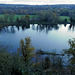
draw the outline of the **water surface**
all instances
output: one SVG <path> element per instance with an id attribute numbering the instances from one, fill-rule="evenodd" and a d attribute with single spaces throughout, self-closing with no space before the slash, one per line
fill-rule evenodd
<path id="1" fill-rule="evenodd" d="M 59 24 L 55 26 L 46 25 L 30 24 L 30 25 L 29 27 L 21 26 L 12 26 L 4 27 L 0 29 L 0 42 L 4 44 L 5 46 L 9 46 L 11 52 L 12 51 L 17 51 L 17 48 L 19 48 L 19 45 L 21 38 L 24 39 L 28 36 L 29 37 L 31 37 L 31 43 L 35 48 L 36 49 L 42 49 L 44 51 L 53 52 L 51 51 L 56 50 L 56 52 L 59 52 L 63 50 L 61 49 L 67 49 L 69 48 L 68 41 L 70 39 L 75 38 L 75 27 L 73 25 L 67 24 L 68 25 L 61 24 L 61 25 Z"/>

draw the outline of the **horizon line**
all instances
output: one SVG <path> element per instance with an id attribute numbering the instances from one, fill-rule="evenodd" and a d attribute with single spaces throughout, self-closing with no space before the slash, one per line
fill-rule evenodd
<path id="1" fill-rule="evenodd" d="M 0 4 L 11 5 L 75 5 L 75 4 L 65 4 L 67 3 L 63 4 L 62 3 L 60 4 L 24 4 L 12 3 L 8 4 L 10 3 L 0 3 Z"/>

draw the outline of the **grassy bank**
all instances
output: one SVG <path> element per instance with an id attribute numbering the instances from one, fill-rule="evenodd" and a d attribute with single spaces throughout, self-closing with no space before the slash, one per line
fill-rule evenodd
<path id="1" fill-rule="evenodd" d="M 66 18 L 68 23 L 69 21 L 70 23 L 70 18 L 67 16 L 60 16 L 60 21 L 64 21 Z"/>
<path id="2" fill-rule="evenodd" d="M 0 28 L 4 26 L 7 26 L 7 25 L 9 26 L 9 25 L 14 25 L 17 19 L 17 18 L 20 20 L 21 20 L 22 18 L 25 18 L 25 15 L 6 15 L 6 14 L 4 15 L 3 14 L 0 14 L 0 20 L 2 20 L 5 21 L 6 19 L 8 19 L 8 23 L 6 22 L 2 24 L 2 23 L 0 23 Z M 65 19 L 67 19 L 67 23 L 70 23 L 70 18 L 68 16 L 60 16 L 59 19 L 61 21 L 59 22 L 60 24 L 65 22 Z M 30 19 L 31 20 L 30 23 L 37 23 L 36 19 L 38 17 L 37 15 L 30 15 Z M 40 24 L 47 24 L 46 22 L 44 22 Z M 11 22 L 13 20 L 13 22 Z M 17 23 L 16 23 L 17 24 Z M 48 24 L 49 24 L 49 23 Z"/>
<path id="3" fill-rule="evenodd" d="M 16 21 L 17 18 L 22 19 L 20 18 L 25 17 L 25 15 L 12 15 L 14 22 L 15 21 Z M 30 15 L 30 19 L 35 18 L 38 16 L 36 15 Z M 7 16 L 7 15 L 0 14 L 0 17 L 4 17 Z M 8 15 L 10 18 L 11 15 Z M 13 16 L 14 16 L 15 17 L 13 17 Z M 8 19 L 9 21 L 9 18 Z"/>
<path id="4" fill-rule="evenodd" d="M 60 20 L 64 21 L 66 18 L 68 22 L 70 22 L 70 18 L 67 16 L 60 16 Z M 18 19 L 17 18 L 17 16 L 20 20 L 22 17 L 25 17 L 25 15 L 14 15 L 14 20 Z M 34 18 L 32 17 L 37 18 L 37 15 L 30 15 L 30 18 Z M 0 14 L 0 17 L 4 17 L 6 15 Z M 9 16 L 10 16 L 10 15 L 9 14 Z"/>

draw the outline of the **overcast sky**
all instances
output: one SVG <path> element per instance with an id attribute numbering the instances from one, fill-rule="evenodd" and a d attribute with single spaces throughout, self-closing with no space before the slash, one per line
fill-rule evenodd
<path id="1" fill-rule="evenodd" d="M 37 5 L 41 4 L 39 5 L 46 4 L 75 4 L 75 0 L 0 0 L 0 3 L 7 4 L 26 4 Z"/>

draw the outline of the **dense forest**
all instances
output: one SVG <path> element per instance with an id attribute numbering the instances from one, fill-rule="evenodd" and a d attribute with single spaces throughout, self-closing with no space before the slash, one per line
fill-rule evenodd
<path id="1" fill-rule="evenodd" d="M 75 5 L 20 5 L 10 4 L 12 5 L 8 4 L 0 4 L 0 15 L 1 13 L 0 18 L 0 22 L 1 24 L 4 23 L 19 24 L 17 23 L 22 24 L 26 24 L 26 25 L 31 23 L 46 24 L 56 24 L 65 23 L 65 24 L 69 23 L 74 24 L 75 20 L 75 13 L 74 15 L 75 12 L 74 7 Z"/>
<path id="2" fill-rule="evenodd" d="M 69 10 L 74 10 L 75 9 L 75 5 L 15 5 L 15 4 L 0 4 L 0 14 L 7 14 L 8 13 L 8 14 L 14 13 L 14 14 L 22 14 L 23 15 L 23 14 L 25 15 L 25 14 L 30 14 L 30 15 L 36 14 L 38 12 L 42 10 L 53 10 L 53 9 L 56 9 L 57 11 L 60 10 L 60 9 L 63 10 L 63 12 L 59 11 L 61 15 L 62 15 L 61 13 L 63 13 L 66 17 L 67 15 L 69 15 L 69 14 L 67 14 Z M 63 13 L 64 12 L 64 13 Z M 65 14 L 64 14 L 65 13 Z"/>

